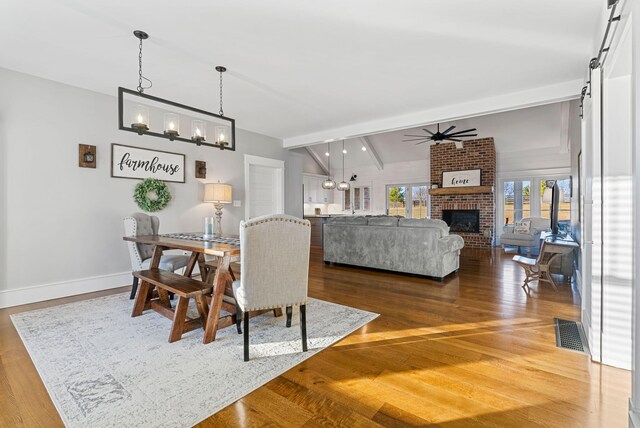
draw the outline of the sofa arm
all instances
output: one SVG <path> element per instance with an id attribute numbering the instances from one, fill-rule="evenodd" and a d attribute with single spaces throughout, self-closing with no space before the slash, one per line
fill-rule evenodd
<path id="1" fill-rule="evenodd" d="M 440 254 L 461 250 L 464 246 L 464 241 L 462 237 L 457 235 L 448 235 L 438 240 L 438 250 Z"/>
<path id="2" fill-rule="evenodd" d="M 503 233 L 513 233 L 514 231 L 514 225 L 510 225 L 506 224 L 508 225 L 504 225 L 503 229 Z"/>

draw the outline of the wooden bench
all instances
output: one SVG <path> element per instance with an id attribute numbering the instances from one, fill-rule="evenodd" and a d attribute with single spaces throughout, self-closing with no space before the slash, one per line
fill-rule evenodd
<path id="1" fill-rule="evenodd" d="M 132 314 L 132 318 L 143 314 L 144 310 L 152 308 L 173 321 L 169 339 L 170 343 L 181 339 L 182 334 L 205 325 L 209 310 L 206 295 L 212 290 L 212 285 L 175 273 L 158 269 L 149 269 L 149 270 L 134 272 L 133 276 L 141 280 L 141 285 L 137 295 Z M 192 319 L 187 318 L 187 312 L 190 298 L 195 299 L 200 318 Z M 171 307 L 169 293 L 173 293 L 179 298 L 175 310 Z M 154 285 L 157 291 L 158 299 L 152 299 Z"/>

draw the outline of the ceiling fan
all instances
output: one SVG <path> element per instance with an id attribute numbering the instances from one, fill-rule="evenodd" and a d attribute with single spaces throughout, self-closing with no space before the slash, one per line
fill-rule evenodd
<path id="1" fill-rule="evenodd" d="M 437 132 L 433 132 L 425 128 L 422 129 L 430 135 L 413 135 L 409 134 L 404 137 L 413 137 L 410 139 L 402 140 L 403 142 L 414 141 L 418 141 L 416 145 L 428 142 L 431 144 L 439 144 L 442 142 L 451 141 L 455 143 L 457 149 L 463 149 L 463 141 L 459 138 L 476 136 L 479 134 L 468 134 L 466 133 L 476 131 L 476 128 L 468 129 L 463 131 L 453 132 L 449 133 L 457 126 L 452 125 L 444 131 L 440 133 L 439 122 L 437 125 Z"/>

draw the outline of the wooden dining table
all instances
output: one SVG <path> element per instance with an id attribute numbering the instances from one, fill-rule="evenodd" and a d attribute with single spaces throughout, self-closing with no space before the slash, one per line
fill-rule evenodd
<path id="1" fill-rule="evenodd" d="M 190 252 L 188 262 L 182 275 L 200 284 L 203 289 L 212 289 L 211 294 L 205 295 L 206 299 L 196 299 L 197 304 L 201 319 L 175 319 L 179 315 L 186 314 L 187 307 L 173 309 L 169 300 L 167 291 L 160 283 L 156 286 L 142 278 L 142 283 L 135 301 L 132 313 L 132 317 L 141 315 L 145 309 L 152 309 L 169 318 L 174 320 L 174 329 L 177 322 L 180 328 L 178 339 L 173 336 L 173 330 L 169 341 L 178 340 L 184 332 L 203 326 L 204 330 L 203 343 L 207 344 L 215 340 L 217 330 L 234 324 L 236 312 L 235 305 L 223 301 L 226 289 L 230 293 L 232 283 L 235 279 L 234 273 L 230 266 L 232 261 L 239 261 L 240 251 L 239 245 L 232 245 L 225 243 L 178 238 L 158 235 L 124 237 L 123 240 L 155 246 L 148 272 L 155 272 L 158 278 L 162 278 L 163 273 L 167 277 L 174 274 L 159 270 L 160 261 L 164 251 L 171 250 L 181 250 Z M 200 280 L 192 278 L 193 271 L 197 264 L 200 272 Z M 231 315 L 219 316 L 223 308 Z M 205 260 L 205 255 L 215 257 L 210 261 Z M 221 238 L 233 238 L 238 236 L 230 235 L 225 235 Z M 182 300 L 178 301 L 179 308 Z"/>

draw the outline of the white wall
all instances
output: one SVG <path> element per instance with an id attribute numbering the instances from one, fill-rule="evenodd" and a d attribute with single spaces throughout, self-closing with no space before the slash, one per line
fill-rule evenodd
<path id="1" fill-rule="evenodd" d="M 237 129 L 237 152 L 225 151 L 126 132 L 117 130 L 117 98 L 6 70 L 0 68 L 0 127 L 2 186 L 0 190 L 1 211 L 0 307 L 97 289 L 123 285 L 130 280 L 125 273 L 131 270 L 123 237 L 122 217 L 139 210 L 132 198 L 133 187 L 140 181 L 110 177 L 110 144 L 117 143 L 186 154 L 186 183 L 167 183 L 174 197 L 168 207 L 156 214 L 161 220 L 161 231 L 201 231 L 203 217 L 213 213 L 213 206 L 202 203 L 202 181 L 194 178 L 194 160 L 207 161 L 207 181 L 222 181 L 233 185 L 234 199 L 243 201 L 243 207 L 224 206 L 223 232 L 237 233 L 239 222 L 244 216 L 244 182 L 243 161 L 244 153 L 287 161 L 291 168 L 286 181 L 289 210 L 301 209 L 302 166 L 300 160 L 293 160 L 283 148 L 281 140 Z M 78 168 L 78 147 L 79 143 L 97 145 L 97 169 Z M 47 284 L 55 284 L 51 287 L 39 287 Z M 241 117 L 236 124 L 242 126 Z"/>

